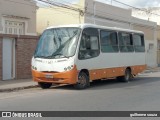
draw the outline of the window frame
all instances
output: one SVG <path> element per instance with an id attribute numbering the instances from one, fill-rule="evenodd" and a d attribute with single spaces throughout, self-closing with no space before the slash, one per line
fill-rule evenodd
<path id="1" fill-rule="evenodd" d="M 118 44 L 119 48 L 119 51 L 122 53 L 131 53 L 135 52 L 134 45 L 133 37 L 131 32 L 121 31 L 119 31 L 117 32 L 118 40 L 119 46 Z M 129 42 L 132 42 L 132 45 L 127 45 L 127 44 L 122 46 L 127 47 L 127 51 L 122 51 L 121 48 L 122 45 L 120 45 L 120 40 L 119 35 L 120 33 L 124 34 L 122 33 L 126 34 L 130 34 L 129 35 L 131 41 Z M 132 46 L 133 50 L 132 51 L 128 51 L 128 47 L 131 46 Z"/>
<path id="2" fill-rule="evenodd" d="M 102 53 L 119 53 L 120 49 L 119 48 L 119 43 L 118 34 L 116 33 L 119 33 L 115 30 L 103 29 L 101 29 L 99 33 L 100 39 L 100 49 Z M 102 39 L 101 34 L 102 30 L 104 32 L 114 32 L 116 36 L 116 39 L 117 45 L 112 45 L 112 47 L 115 46 L 117 46 L 118 50 L 119 51 L 112 51 L 108 52 L 107 50 L 107 52 L 103 52 L 101 46 L 102 48 L 101 41 L 101 37 Z"/>
<path id="3" fill-rule="evenodd" d="M 101 29 L 92 27 L 85 27 L 87 28 L 83 28 L 80 36 L 79 44 L 78 48 L 79 46 L 78 53 L 78 59 L 81 60 L 91 59 L 99 56 L 100 54 L 100 35 L 99 30 Z M 81 47 L 80 49 L 81 45 L 83 34 L 86 29 L 96 29 L 97 30 L 97 34 L 98 46 L 98 52 L 97 56 L 93 56 L 88 58 L 80 58 L 80 53 L 81 49 L 80 51 Z"/>
<path id="4" fill-rule="evenodd" d="M 134 47 L 135 52 L 138 53 L 145 52 L 145 45 L 144 34 L 138 33 L 132 33 L 132 36 Z M 133 38 L 134 35 L 138 35 L 142 38 L 141 39 L 142 46 L 137 46 L 139 47 L 143 47 L 144 49 L 144 51 L 137 51 L 136 48 L 137 45 L 135 45 L 135 42 Z M 143 42 L 143 43 L 142 44 L 142 42 Z"/>

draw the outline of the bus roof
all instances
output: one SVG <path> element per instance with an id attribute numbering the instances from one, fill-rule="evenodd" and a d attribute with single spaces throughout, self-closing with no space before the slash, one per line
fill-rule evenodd
<path id="1" fill-rule="evenodd" d="M 121 28 L 115 27 L 111 27 L 103 26 L 92 24 L 68 24 L 70 25 L 66 25 L 54 26 L 48 27 L 47 29 L 57 28 L 66 27 L 78 27 L 82 29 L 91 27 L 94 28 L 105 29 L 110 30 L 121 31 L 135 33 L 145 34 L 141 31 L 134 30 Z"/>

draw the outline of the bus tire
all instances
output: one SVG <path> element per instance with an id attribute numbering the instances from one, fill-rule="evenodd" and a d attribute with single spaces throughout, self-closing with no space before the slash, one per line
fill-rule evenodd
<path id="1" fill-rule="evenodd" d="M 84 89 L 90 86 L 89 78 L 85 72 L 80 72 L 78 76 L 78 81 L 77 82 L 74 86 L 75 88 L 80 90 L 83 89 Z"/>
<path id="2" fill-rule="evenodd" d="M 52 83 L 39 82 L 38 81 L 38 85 L 43 89 L 47 89 L 51 87 L 52 85 Z"/>
<path id="3" fill-rule="evenodd" d="M 127 68 L 125 71 L 125 75 L 123 76 L 121 76 L 117 77 L 117 80 L 123 82 L 129 82 L 131 78 L 132 74 L 131 76 L 131 70 Z"/>

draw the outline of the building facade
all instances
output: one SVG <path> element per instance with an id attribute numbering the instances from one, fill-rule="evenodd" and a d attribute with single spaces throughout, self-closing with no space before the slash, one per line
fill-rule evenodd
<path id="1" fill-rule="evenodd" d="M 160 11 L 160 7 L 149 7 L 151 8 L 146 8 L 136 9 L 132 9 L 132 16 L 142 19 L 149 21 L 153 21 L 157 23 L 159 26 L 160 24 L 160 14 L 159 16 Z"/>
<path id="2" fill-rule="evenodd" d="M 31 0 L 1 0 L 0 3 L 0 22 L 1 20 L 0 29 L 0 33 L 10 34 L 25 35 L 36 35 L 36 10 L 37 8 L 36 3 Z"/>
<path id="3" fill-rule="evenodd" d="M 133 9 L 132 12 L 132 16 L 142 19 L 149 21 L 151 21 L 156 22 L 158 26 L 157 27 L 157 62 L 159 67 L 160 65 L 160 13 L 159 15 L 160 11 L 160 8 L 158 7 L 152 7 L 150 8 L 141 8 L 141 10 L 139 9 Z M 146 12 L 147 11 L 149 12 Z"/>
<path id="4" fill-rule="evenodd" d="M 65 24 L 73 24 L 90 23 L 104 26 L 117 27 L 130 29 L 143 31 L 145 36 L 146 50 L 146 62 L 149 67 L 153 67 L 157 66 L 157 23 L 146 20 L 143 20 L 132 16 L 132 11 L 128 9 L 125 9 L 114 6 L 107 4 L 102 3 L 95 0 L 80 0 L 78 4 L 73 6 L 76 8 L 82 10 L 82 11 L 65 10 L 67 11 L 65 12 L 61 12 L 65 9 L 60 7 L 56 9 L 54 8 L 56 7 L 50 8 L 42 8 L 37 11 L 37 30 L 40 34 L 46 27 L 51 26 L 55 26 Z M 73 13 L 75 13 L 75 16 L 73 16 Z"/>
<path id="5" fill-rule="evenodd" d="M 37 8 L 36 3 L 31 0 L 1 0 L 0 3 L 0 80 L 7 80 L 16 79 L 27 78 L 31 78 L 30 63 L 33 52 L 37 43 L 38 36 L 37 38 L 36 33 L 36 12 Z"/>

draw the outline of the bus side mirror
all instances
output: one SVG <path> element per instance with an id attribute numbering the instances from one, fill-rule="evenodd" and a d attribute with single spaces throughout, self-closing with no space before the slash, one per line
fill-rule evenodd
<path id="1" fill-rule="evenodd" d="M 43 34 L 39 35 L 39 39 L 40 39 L 42 35 Z"/>

